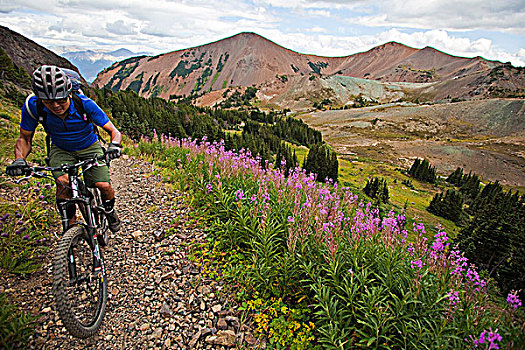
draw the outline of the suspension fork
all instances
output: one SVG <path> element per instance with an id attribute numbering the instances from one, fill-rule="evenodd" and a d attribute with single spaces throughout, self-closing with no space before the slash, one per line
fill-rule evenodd
<path id="1" fill-rule="evenodd" d="M 86 238 L 92 253 L 93 265 L 93 270 L 91 271 L 95 277 L 99 277 L 104 278 L 105 274 L 105 269 L 96 237 L 95 232 L 96 228 L 92 226 L 85 225 L 86 233 Z M 70 280 L 76 283 L 83 282 L 78 280 L 76 268 L 76 263 L 72 247 L 70 247 L 68 253 L 68 269 Z"/>

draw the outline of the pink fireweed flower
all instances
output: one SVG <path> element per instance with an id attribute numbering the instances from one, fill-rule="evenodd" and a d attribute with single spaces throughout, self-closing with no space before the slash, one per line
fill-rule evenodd
<path id="1" fill-rule="evenodd" d="M 288 221 L 290 223 L 294 223 L 295 221 L 293 217 L 292 216 L 288 216 L 287 222 Z"/>
<path id="2" fill-rule="evenodd" d="M 493 332 L 490 326 L 489 331 L 485 330 L 481 333 L 479 339 L 474 340 L 475 347 L 477 347 L 482 344 L 487 344 L 488 346 L 487 350 L 488 349 L 499 349 L 499 347 L 496 343 L 496 341 L 500 341 L 502 340 L 502 336 L 498 333 L 498 329 L 494 330 Z"/>
<path id="3" fill-rule="evenodd" d="M 452 264 L 452 268 L 450 274 L 459 277 L 461 277 L 463 272 L 465 271 L 465 266 L 466 268 L 468 259 L 462 255 L 462 253 L 458 250 L 452 250 L 449 255 L 448 259 Z"/>
<path id="4" fill-rule="evenodd" d="M 449 305 L 455 307 L 456 305 L 460 300 L 459 296 L 459 292 L 452 289 L 448 292 L 446 296 L 449 301 Z"/>
<path id="5" fill-rule="evenodd" d="M 353 276 L 354 274 L 354 272 L 352 268 L 349 268 L 348 271 L 350 274 L 351 275 Z"/>
<path id="6" fill-rule="evenodd" d="M 236 201 L 240 201 L 244 199 L 245 197 L 244 198 L 244 193 L 242 189 L 240 189 L 236 191 Z"/>
<path id="7" fill-rule="evenodd" d="M 435 237 L 435 241 L 433 243 L 431 247 L 434 251 L 435 252 L 442 252 L 446 250 L 449 247 L 450 243 L 445 243 L 448 239 L 447 234 L 444 232 L 440 232 L 433 237 Z"/>
<path id="8" fill-rule="evenodd" d="M 417 268 L 416 267 L 420 269 L 425 265 L 422 261 L 422 260 L 418 259 L 420 260 L 411 261 L 411 268 L 413 269 Z"/>
<path id="9" fill-rule="evenodd" d="M 474 290 L 479 291 L 486 286 L 487 282 L 479 277 L 479 275 L 474 266 L 475 265 L 471 265 L 471 267 L 469 267 L 467 271 L 466 278 L 476 286 Z"/>
<path id="10" fill-rule="evenodd" d="M 508 294 L 507 301 L 508 305 L 515 309 L 516 309 L 521 306 L 522 306 L 522 303 L 517 295 L 517 291 L 513 290 Z"/>
<path id="11" fill-rule="evenodd" d="M 210 183 L 209 182 L 206 186 L 206 189 L 209 191 L 207 192 L 211 192 L 213 188 L 212 184 Z"/>

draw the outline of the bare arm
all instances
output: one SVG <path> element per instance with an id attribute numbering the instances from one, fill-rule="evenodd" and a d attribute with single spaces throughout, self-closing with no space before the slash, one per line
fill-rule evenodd
<path id="1" fill-rule="evenodd" d="M 101 127 L 110 135 L 111 141 L 109 141 L 115 143 L 120 144 L 121 142 L 121 134 L 111 121 L 109 121 L 104 125 Z"/>
<path id="2" fill-rule="evenodd" d="M 21 158 L 26 159 L 29 154 L 30 154 L 32 147 L 32 141 L 34 133 L 34 131 L 28 131 L 21 128 L 20 129 L 20 135 L 15 144 L 15 159 L 17 159 Z"/>

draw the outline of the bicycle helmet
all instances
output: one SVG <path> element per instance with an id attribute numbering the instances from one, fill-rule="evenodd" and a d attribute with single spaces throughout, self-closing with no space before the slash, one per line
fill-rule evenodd
<path id="1" fill-rule="evenodd" d="M 37 98 L 52 100 L 67 98 L 72 91 L 72 84 L 70 79 L 59 67 L 48 65 L 44 65 L 33 71 L 32 88 Z"/>

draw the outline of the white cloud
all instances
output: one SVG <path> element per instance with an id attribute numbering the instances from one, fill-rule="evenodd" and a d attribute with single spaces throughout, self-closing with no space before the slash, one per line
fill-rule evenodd
<path id="1" fill-rule="evenodd" d="M 525 34 L 525 3 L 521 0 L 500 0 L 496 1 L 478 0 L 465 0 L 461 1 L 453 0 L 425 1 L 415 0 L 393 0 L 381 2 L 378 13 L 351 20 L 365 26 L 400 27 L 427 29 L 442 29 L 462 31 L 469 30 L 488 30 L 514 33 L 520 35 Z"/>
<path id="2" fill-rule="evenodd" d="M 309 16 L 318 17 L 330 17 L 331 15 L 330 11 L 322 10 L 309 10 L 306 12 Z"/>
<path id="3" fill-rule="evenodd" d="M 516 65 L 524 65 L 525 4 L 524 0 L 428 0 L 424 2 L 417 0 L 366 1 L 362 0 L 254 0 L 250 1 L 224 0 L 89 0 L 0 0 L 0 23 L 49 48 L 63 46 L 76 46 L 88 49 L 105 49 L 112 50 L 124 47 L 136 52 L 162 53 L 208 43 L 245 31 L 256 32 L 283 46 L 303 53 L 336 56 L 353 54 L 393 40 L 418 48 L 429 46 L 451 54 L 470 57 L 477 56 L 511 62 Z M 506 40 L 505 46 L 514 48 L 503 50 L 495 39 Z M 515 33 L 507 38 L 506 33 Z M 488 35 L 497 32 L 498 36 Z"/>
<path id="4" fill-rule="evenodd" d="M 325 28 L 317 26 L 314 26 L 316 27 L 308 28 L 304 31 L 315 33 L 320 33 L 327 32 L 327 30 Z"/>
<path id="5" fill-rule="evenodd" d="M 119 35 L 132 35 L 137 33 L 137 25 L 136 23 L 132 23 L 126 22 L 123 20 L 118 20 L 114 22 L 107 23 L 105 27 L 106 28 L 108 32 Z"/>

